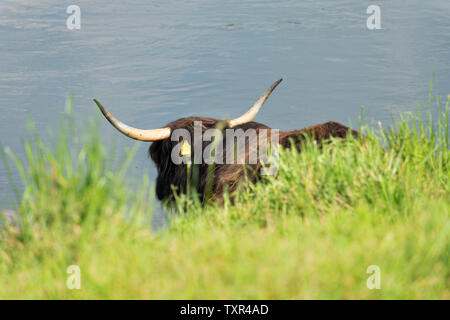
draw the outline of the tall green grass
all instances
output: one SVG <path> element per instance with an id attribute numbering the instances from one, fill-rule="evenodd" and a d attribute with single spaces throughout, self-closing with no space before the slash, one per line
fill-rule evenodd
<path id="1" fill-rule="evenodd" d="M 132 187 L 124 181 L 133 154 L 131 150 L 119 164 L 112 163 L 112 153 L 100 139 L 94 122 L 82 135 L 71 120 L 66 120 L 54 143 L 47 146 L 36 136 L 24 143 L 27 160 L 18 159 L 7 147 L 1 154 L 7 169 L 20 171 L 24 190 L 16 204 L 17 218 L 14 222 L 4 221 L 0 234 L 0 298 L 88 299 L 93 298 L 208 298 L 365 299 L 450 298 L 449 245 L 450 224 L 449 141 L 449 101 L 443 103 L 429 96 L 425 118 L 421 113 L 405 115 L 388 128 L 361 128 L 368 137 L 364 140 L 335 140 L 321 150 L 312 141 L 306 141 L 301 154 L 291 150 L 281 150 L 278 178 L 267 177 L 265 182 L 249 186 L 237 194 L 233 205 L 227 198 L 222 206 L 214 202 L 202 207 L 194 198 L 180 196 L 167 225 L 155 231 L 150 228 L 152 194 L 147 177 Z M 81 270 L 81 290 L 69 290 L 66 286 L 68 265 L 78 265 Z M 381 289 L 368 290 L 366 269 L 371 265 L 379 266 L 381 273 Z"/>

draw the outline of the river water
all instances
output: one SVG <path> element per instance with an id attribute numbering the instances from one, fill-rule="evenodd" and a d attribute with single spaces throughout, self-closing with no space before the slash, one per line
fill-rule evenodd
<path id="1" fill-rule="evenodd" d="M 220 118 L 232 118 L 243 113 L 269 85 L 280 77 L 285 78 L 255 120 L 274 128 L 295 129 L 330 120 L 356 125 L 361 106 L 365 106 L 366 118 L 388 124 L 392 113 L 415 110 L 418 102 L 426 99 L 432 72 L 436 70 L 434 93 L 446 98 L 450 91 L 450 0 L 419 1 L 414 0 L 366 1 L 362 0 L 324 1 L 276 0 L 221 1 L 205 0 L 177 1 L 170 0 L 158 1 L 140 0 L 118 1 L 1 0 L 0 7 L 0 141 L 23 158 L 21 139 L 25 136 L 27 115 L 31 117 L 42 132 L 56 128 L 69 93 L 74 93 L 76 116 L 87 118 L 99 112 L 91 100 L 96 96 L 114 114 L 131 125 L 142 128 L 159 127 L 180 117 L 198 115 Z M 146 171 L 153 180 L 157 171 L 147 156 L 147 144 L 141 143 L 132 170 L 139 175 Z M 4 167 L 0 164 L 0 206 L 14 195 Z M 70 15 L 65 11 L 70 4 L 78 5 L 81 11 L 81 29 L 69 30 L 65 22 Z M 379 5 L 381 30 L 369 30 L 366 23 L 368 5 Z M 104 137 L 117 137 L 119 151 L 133 143 L 102 121 L 101 132 Z"/>

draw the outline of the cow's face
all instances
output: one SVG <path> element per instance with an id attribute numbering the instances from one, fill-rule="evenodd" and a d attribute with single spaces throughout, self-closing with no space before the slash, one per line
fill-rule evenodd
<path id="1" fill-rule="evenodd" d="M 215 119 L 202 117 L 190 117 L 177 120 L 167 125 L 171 130 L 172 134 L 169 138 L 153 142 L 149 149 L 149 154 L 156 166 L 158 173 L 156 185 L 156 193 L 159 200 L 169 199 L 173 196 L 173 192 L 181 193 L 185 192 L 186 186 L 188 169 L 185 161 L 181 162 L 175 161 L 174 157 L 184 161 L 182 152 L 188 152 L 190 159 L 194 159 L 196 150 L 203 151 L 205 141 L 195 142 L 194 125 L 197 131 L 201 127 L 201 136 L 206 130 L 217 128 L 221 121 Z M 205 172 L 206 165 L 203 163 L 199 164 L 191 164 L 190 169 L 191 180 L 190 183 L 192 188 L 202 193 L 201 187 Z M 196 142 L 203 144 L 198 148 L 194 148 Z M 183 150 L 186 148 L 190 150 Z"/>

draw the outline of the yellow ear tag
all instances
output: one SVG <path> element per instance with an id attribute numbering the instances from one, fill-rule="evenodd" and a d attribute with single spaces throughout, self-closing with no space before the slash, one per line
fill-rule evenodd
<path id="1" fill-rule="evenodd" d="M 183 156 L 190 156 L 191 154 L 191 147 L 187 141 L 188 140 L 184 140 L 184 142 L 181 149 L 180 154 Z"/>

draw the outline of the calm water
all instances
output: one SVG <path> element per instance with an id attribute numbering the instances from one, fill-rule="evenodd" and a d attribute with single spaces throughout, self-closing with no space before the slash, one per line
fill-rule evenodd
<path id="1" fill-rule="evenodd" d="M 219 118 L 235 117 L 245 111 L 269 85 L 280 77 L 285 79 L 258 115 L 257 120 L 274 128 L 295 129 L 329 120 L 356 124 L 361 105 L 365 106 L 367 117 L 388 123 L 392 112 L 415 110 L 417 102 L 426 98 L 432 71 L 436 68 L 435 94 L 446 97 L 450 92 L 450 0 L 332 1 L 281 0 L 273 1 L 221 1 L 203 0 L 183 1 L 163 0 L 96 1 L 78 0 L 73 2 L 81 7 L 81 30 L 68 30 L 66 26 L 66 8 L 72 1 L 46 0 L 0 0 L 0 141 L 22 157 L 21 139 L 25 134 L 27 113 L 43 131 L 57 127 L 58 117 L 63 113 L 65 100 L 70 91 L 75 95 L 75 111 L 81 117 L 88 117 L 97 112 L 91 98 L 97 97 L 115 114 L 126 122 L 141 128 L 159 127 L 182 116 L 201 115 Z M 146 153 L 148 145 L 142 142 L 135 160 L 134 171 L 138 173 L 149 172 L 154 179 L 156 172 Z M 367 30 L 367 7 L 372 4 L 381 5 L 381 30 Z M 4 167 L 0 164 L 0 205 L 13 195 Z M 104 121 L 101 128 L 102 136 L 118 136 L 119 150 L 134 143 L 119 134 Z"/>

